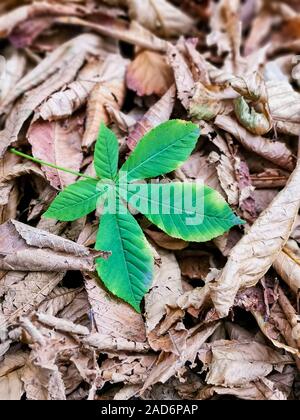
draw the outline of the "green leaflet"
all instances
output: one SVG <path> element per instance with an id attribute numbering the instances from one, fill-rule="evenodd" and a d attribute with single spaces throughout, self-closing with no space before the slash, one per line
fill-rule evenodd
<path id="1" fill-rule="evenodd" d="M 219 193 L 209 187 L 194 183 L 171 183 L 169 184 L 133 184 L 129 186 L 121 186 L 119 191 L 122 197 L 128 200 L 129 204 L 145 215 L 149 220 L 169 235 L 173 237 L 183 239 L 187 241 L 206 242 L 223 234 L 234 226 L 244 223 L 232 211 L 230 207 Z"/>
<path id="2" fill-rule="evenodd" d="M 98 139 L 95 148 L 94 160 L 94 164 L 97 176 L 102 179 L 110 179 L 112 180 L 116 178 L 118 170 L 118 158 L 119 148 L 118 141 L 114 133 L 109 129 L 102 123 L 100 129 Z"/>
<path id="3" fill-rule="evenodd" d="M 101 259 L 97 260 L 97 270 L 101 279 L 108 289 L 115 295 L 121 298 L 134 307 L 140 313 L 140 302 L 149 289 L 152 281 L 153 273 L 153 257 L 150 248 L 140 227 L 134 218 L 128 211 L 122 203 L 118 200 L 117 205 L 119 207 L 116 214 L 104 214 L 101 218 L 100 226 L 97 237 L 96 250 L 106 250 L 112 252 L 111 257 L 107 260 Z"/>
<path id="4" fill-rule="evenodd" d="M 98 189 L 97 186 L 99 181 L 95 179 L 96 180 L 83 180 L 69 186 L 57 196 L 46 213 L 45 212 L 44 217 L 64 221 L 73 221 L 85 216 L 96 209 L 98 200 L 104 197 L 105 192 L 104 189 Z"/>
<path id="5" fill-rule="evenodd" d="M 176 169 L 185 162 L 192 152 L 200 135 L 200 129 L 194 124 L 180 120 L 172 120 L 162 124 L 151 131 L 144 136 L 121 169 L 121 180 L 126 176 L 127 182 L 156 177 L 170 172 Z"/>

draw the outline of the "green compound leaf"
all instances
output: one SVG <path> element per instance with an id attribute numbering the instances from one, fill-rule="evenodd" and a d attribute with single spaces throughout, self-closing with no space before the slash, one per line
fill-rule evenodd
<path id="1" fill-rule="evenodd" d="M 98 180 L 87 180 L 83 180 L 69 186 L 62 191 L 55 199 L 48 210 L 44 215 L 44 217 L 61 221 L 73 221 L 85 216 L 96 209 L 98 200 L 103 197 L 104 199 L 105 192 L 104 188 L 98 188 Z"/>
<path id="2" fill-rule="evenodd" d="M 102 123 L 100 129 L 98 139 L 96 143 L 94 157 L 94 164 L 97 176 L 103 179 L 110 179 L 112 180 L 116 178 L 118 170 L 119 147 L 117 138 L 113 131 L 108 128 Z"/>
<path id="3" fill-rule="evenodd" d="M 217 192 L 209 187 L 194 183 L 172 183 L 168 184 L 132 184 L 127 186 L 121 185 L 119 188 L 119 193 L 128 203 L 146 216 L 150 221 L 172 237 L 195 242 L 206 242 L 223 234 L 235 225 L 239 225 L 244 223 L 241 219 L 236 216 L 221 195 Z"/>
<path id="4" fill-rule="evenodd" d="M 152 253 L 144 235 L 140 227 L 134 218 L 118 199 L 119 208 L 117 214 L 104 214 L 101 218 L 100 228 L 97 235 L 96 250 L 110 251 L 112 254 L 108 260 L 97 259 L 97 270 L 101 279 L 110 292 L 127 302 L 137 311 L 140 312 L 140 302 L 149 289 L 152 281 L 154 266 Z"/>
<path id="5" fill-rule="evenodd" d="M 127 177 L 128 182 L 141 179 L 152 178 L 168 173 L 176 169 L 184 163 L 193 151 L 200 134 L 200 130 L 196 124 L 180 120 L 171 120 L 164 123 L 152 130 L 144 136 L 121 169 L 121 174 L 120 179 Z"/>

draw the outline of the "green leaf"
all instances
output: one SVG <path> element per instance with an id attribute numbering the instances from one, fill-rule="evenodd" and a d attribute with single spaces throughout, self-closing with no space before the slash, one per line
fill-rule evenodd
<path id="1" fill-rule="evenodd" d="M 113 131 L 108 128 L 102 122 L 100 129 L 98 139 L 95 147 L 94 160 L 94 164 L 96 172 L 98 177 L 104 179 L 110 179 L 112 180 L 116 178 L 118 170 L 118 163 L 119 147 L 117 138 Z"/>
<path id="2" fill-rule="evenodd" d="M 223 234 L 235 225 L 243 224 L 244 222 L 236 216 L 221 195 L 217 192 L 209 187 L 194 183 L 171 183 L 169 184 L 132 184 L 127 186 L 121 185 L 119 191 L 120 195 L 132 206 L 142 213 L 153 223 L 169 235 L 175 238 L 179 238 L 187 241 L 206 242 Z"/>
<path id="3" fill-rule="evenodd" d="M 44 215 L 45 218 L 56 219 L 62 221 L 73 221 L 82 217 L 92 212 L 96 209 L 98 200 L 102 197 L 104 197 L 105 192 L 104 188 L 98 188 L 98 180 L 87 180 L 83 180 L 69 186 L 62 191 L 55 199 L 48 210 Z"/>
<path id="4" fill-rule="evenodd" d="M 127 302 L 137 311 L 140 312 L 140 302 L 149 289 L 153 278 L 153 258 L 150 248 L 140 227 L 134 218 L 118 199 L 119 211 L 115 214 L 104 214 L 101 218 L 100 228 L 97 235 L 96 250 L 110 251 L 112 254 L 108 260 L 101 259 L 97 260 L 97 270 L 101 279 L 110 292 Z"/>
<path id="5" fill-rule="evenodd" d="M 139 143 L 135 149 L 121 169 L 121 173 L 120 180 L 126 176 L 128 182 L 148 178 L 153 178 L 170 172 L 176 169 L 185 162 L 193 150 L 199 137 L 200 133 L 198 126 L 189 122 L 178 120 L 170 120 L 147 133 Z"/>

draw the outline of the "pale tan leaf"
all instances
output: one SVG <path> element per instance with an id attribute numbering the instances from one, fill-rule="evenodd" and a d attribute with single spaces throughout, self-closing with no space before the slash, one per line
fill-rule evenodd
<path id="1" fill-rule="evenodd" d="M 230 99 L 226 99 L 226 95 L 220 91 L 212 89 L 207 88 L 200 82 L 198 82 L 195 87 L 195 93 L 190 101 L 189 108 L 189 112 L 190 116 L 195 118 L 198 120 L 203 120 L 208 121 L 214 118 L 218 115 L 226 115 L 231 113 L 233 109 L 232 100 Z"/>
<path id="2" fill-rule="evenodd" d="M 82 339 L 82 343 L 89 346 L 94 347 L 97 351 L 104 352 L 126 352 L 143 353 L 147 353 L 149 350 L 149 345 L 145 343 L 137 342 L 124 339 L 120 337 L 118 338 L 107 335 L 96 333 Z"/>
<path id="3" fill-rule="evenodd" d="M 189 34 L 194 23 L 192 19 L 183 13 L 177 8 L 176 8 L 166 0 L 127 0 L 127 4 L 129 8 L 129 14 L 132 19 L 137 20 L 140 24 L 164 37 L 178 36 L 182 34 Z"/>
<path id="4" fill-rule="evenodd" d="M 162 250 L 158 250 L 161 261 L 161 265 L 159 267 L 155 266 L 155 273 L 151 288 L 149 292 L 145 297 L 145 312 L 147 333 L 150 333 L 159 323 L 166 313 L 168 307 L 172 307 L 176 306 L 176 301 L 183 292 L 182 291 L 181 274 L 178 262 L 173 254 Z"/>
<path id="5" fill-rule="evenodd" d="M 36 16 L 51 15 L 55 16 L 64 15 L 75 15 L 79 14 L 80 9 L 75 5 L 62 5 L 58 3 L 52 4 L 46 1 L 42 1 L 40 2 L 34 2 L 33 4 L 27 5 L 14 9 L 10 12 L 1 16 L 0 21 L 0 37 L 2 38 L 7 37 L 18 24 L 32 18 Z"/>
<path id="6" fill-rule="evenodd" d="M 82 127 L 83 121 L 78 115 L 62 122 L 59 121 L 55 122 L 37 121 L 32 124 L 27 134 L 28 140 L 32 147 L 32 155 L 36 158 L 50 163 L 57 166 L 64 167 L 66 166 L 75 172 L 79 172 L 83 158 L 81 147 L 81 143 L 83 131 Z M 76 176 L 47 166 L 41 166 L 48 180 L 53 187 L 57 189 L 63 189 L 67 186 L 75 182 L 77 178 Z M 67 155 L 67 164 L 66 162 Z"/>
<path id="7" fill-rule="evenodd" d="M 179 374 L 182 369 L 187 361 L 194 363 L 196 358 L 197 354 L 201 347 L 212 334 L 218 327 L 219 323 L 204 327 L 202 330 L 196 331 L 187 339 L 186 347 L 184 351 L 178 356 L 173 353 L 169 354 L 163 354 L 163 358 L 161 355 L 159 362 L 154 366 L 149 375 L 143 386 L 142 392 L 151 386 L 158 382 L 164 383 L 170 379 L 173 375 Z"/>
<path id="8" fill-rule="evenodd" d="M 59 85 L 47 94 L 36 107 L 44 100 L 54 92 L 73 80 L 78 70 L 81 66 L 87 53 L 95 53 L 100 47 L 101 41 L 97 36 L 90 34 L 85 34 L 74 38 L 60 46 L 55 50 L 32 70 L 28 73 L 16 84 L 14 88 L 1 104 L 1 111 L 3 112 L 7 111 L 7 107 L 25 92 L 29 91 L 42 83 L 57 73 L 58 73 L 61 78 L 65 73 L 68 73 L 73 76 L 63 79 L 63 83 Z M 51 80 L 53 84 L 56 79 L 55 77 Z M 75 71 L 71 68 L 75 64 Z"/>
<path id="9" fill-rule="evenodd" d="M 9 95 L 23 75 L 25 71 L 26 63 L 26 59 L 24 55 L 21 51 L 16 50 L 10 47 L 5 50 L 4 55 L 6 60 L 4 77 L 1 78 L 0 83 L 0 105 L 4 100 Z"/>
<path id="10" fill-rule="evenodd" d="M 141 51 L 128 67 L 126 78 L 128 88 L 136 92 L 139 96 L 150 95 L 148 96 L 155 94 L 159 96 L 163 96 L 173 83 L 174 79 L 172 70 L 168 64 L 165 57 L 161 54 L 150 51 Z"/>
<path id="11" fill-rule="evenodd" d="M 287 82 L 281 81 L 271 81 L 267 82 L 267 86 L 268 98 L 271 114 L 274 120 L 283 122 L 283 123 L 287 122 L 295 124 L 300 124 L 300 94 L 293 89 L 291 85 Z"/>
<path id="12" fill-rule="evenodd" d="M 89 28 L 99 33 L 104 36 L 109 37 L 135 45 L 145 49 L 161 52 L 165 52 L 168 44 L 165 40 L 159 38 L 135 21 L 131 22 L 130 26 L 125 25 L 124 22 L 116 21 L 115 24 L 100 24 L 92 23 L 82 19 L 72 17 L 64 18 L 65 17 L 56 19 L 56 21 L 61 23 L 81 26 Z"/>
<path id="13" fill-rule="evenodd" d="M 0 261 L 0 267 L 5 271 L 45 271 L 49 272 L 54 271 L 66 271 L 67 269 L 93 271 L 94 269 L 94 259 L 96 255 L 95 251 L 90 251 L 86 248 L 75 243 L 44 231 L 28 226 L 16 221 L 12 220 L 0 226 L 1 237 L 0 244 L 0 253 L 3 257 Z"/>
<path id="14" fill-rule="evenodd" d="M 280 254 L 290 235 L 300 206 L 300 190 L 299 185 L 300 165 L 298 164 L 286 187 L 278 194 L 270 205 L 260 216 L 248 232 L 232 250 L 227 263 L 222 271 L 216 280 L 215 284 L 211 285 L 211 295 L 215 308 L 220 316 L 227 316 L 229 311 L 233 304 L 236 294 L 240 288 L 245 288 L 253 286 L 263 277 Z"/>
<path id="15" fill-rule="evenodd" d="M 123 338 L 128 340 L 142 343 L 146 341 L 145 327 L 142 317 L 129 306 L 123 302 L 115 299 L 107 292 L 103 288 L 97 279 L 90 278 L 86 277 L 85 286 L 88 294 L 88 298 L 91 306 L 93 316 L 98 333 L 116 338 Z"/>
<path id="16" fill-rule="evenodd" d="M 82 142 L 83 147 L 88 148 L 95 142 L 98 136 L 100 124 L 101 122 L 107 125 L 109 122 L 109 116 L 106 110 L 106 106 L 108 105 L 117 109 L 121 109 L 125 96 L 126 91 L 125 82 L 125 75 L 128 61 L 117 55 L 110 55 L 105 61 L 101 70 L 100 82 L 95 85 L 91 92 L 88 102 L 86 123 L 86 127 Z"/>
<path id="17" fill-rule="evenodd" d="M 56 316 L 56 315 L 71 303 L 73 302 L 76 297 L 81 291 L 81 289 L 69 289 L 62 287 L 56 287 L 43 302 L 39 307 L 37 311 L 41 312 Z"/>
<path id="18" fill-rule="evenodd" d="M 77 325 L 70 321 L 65 319 L 58 318 L 54 316 L 50 315 L 39 312 L 36 314 L 39 321 L 43 324 L 60 331 L 69 333 L 74 334 L 86 336 L 89 335 L 89 331 L 86 327 L 79 325 Z"/>
<path id="19" fill-rule="evenodd" d="M 218 116 L 215 121 L 215 123 L 218 127 L 231 134 L 247 149 L 285 169 L 292 170 L 294 167 L 294 158 L 292 153 L 284 143 L 277 141 L 272 141 L 260 136 L 255 136 L 248 132 L 248 131 L 232 118 L 228 116 Z"/>
<path id="20" fill-rule="evenodd" d="M 21 378 L 22 373 L 22 369 L 20 369 L 7 374 L 7 375 L 0 377 L 0 400 L 6 401 L 9 400 L 9 401 L 16 400 L 20 400 L 24 392 L 24 387 Z"/>
<path id="21" fill-rule="evenodd" d="M 167 52 L 167 56 L 170 64 L 173 69 L 177 88 L 178 96 L 182 103 L 184 107 L 188 110 L 190 105 L 190 101 L 193 96 L 194 92 L 195 85 L 192 73 L 187 64 L 184 57 L 179 50 L 179 49 L 171 44 L 168 44 Z"/>
<path id="22" fill-rule="evenodd" d="M 285 247 L 281 253 L 277 257 L 273 264 L 273 266 L 279 275 L 284 281 L 292 290 L 296 294 L 298 294 L 300 287 L 300 260 L 289 247 Z"/>
<path id="23" fill-rule="evenodd" d="M 212 360 L 209 366 L 209 372 L 206 380 L 207 384 L 216 385 L 220 385 L 230 387 L 236 387 L 245 385 L 250 382 L 254 381 L 266 376 L 272 372 L 274 366 L 294 363 L 290 355 L 285 356 L 267 346 L 254 341 L 242 342 L 221 341 L 212 344 L 211 353 L 212 351 Z"/>
<path id="24" fill-rule="evenodd" d="M 71 83 L 61 91 L 55 93 L 41 105 L 37 113 L 42 119 L 50 121 L 65 118 L 70 116 L 85 103 L 91 91 L 101 76 L 102 61 L 92 61 L 84 66 L 82 70 L 79 73 L 75 81 Z"/>

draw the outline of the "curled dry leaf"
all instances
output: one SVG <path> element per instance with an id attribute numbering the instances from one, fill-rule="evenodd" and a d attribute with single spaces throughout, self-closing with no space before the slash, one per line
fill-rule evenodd
<path id="1" fill-rule="evenodd" d="M 168 64 L 165 57 L 161 54 L 151 51 L 141 51 L 130 64 L 127 71 L 126 78 L 128 88 L 136 92 L 140 96 L 149 95 L 149 96 L 154 94 L 160 96 L 164 95 L 174 81 L 172 70 Z"/>
<path id="2" fill-rule="evenodd" d="M 167 37 L 178 36 L 184 34 L 189 34 L 193 25 L 193 20 L 177 8 L 176 8 L 166 0 L 127 0 L 127 4 L 129 8 L 129 14 L 132 19 L 137 21 L 142 25 L 154 32 L 162 36 Z"/>
<path id="3" fill-rule="evenodd" d="M 179 50 L 179 49 L 171 44 L 168 44 L 167 53 L 168 59 L 171 66 L 173 68 L 176 85 L 177 87 L 178 97 L 181 101 L 183 105 L 187 110 L 189 109 L 190 101 L 193 95 L 195 85 L 192 72 L 189 68 L 187 63 L 184 57 Z"/>
<path id="4" fill-rule="evenodd" d="M 54 93 L 46 102 L 42 104 L 38 112 L 42 119 L 51 121 L 68 117 L 71 115 L 84 104 L 93 88 L 101 76 L 102 61 L 92 61 L 84 66 L 82 70 L 79 73 L 75 81 L 69 84 L 63 91 Z"/>
<path id="5" fill-rule="evenodd" d="M 4 55 L 6 60 L 5 69 L 5 77 L 2 77 L 0 81 L 0 105 L 15 87 L 17 83 L 21 78 L 25 72 L 26 64 L 26 60 L 25 55 L 21 52 L 10 47 L 5 50 Z"/>
<path id="6" fill-rule="evenodd" d="M 298 213 L 300 204 L 300 190 L 299 185 L 300 169 L 300 165 L 298 164 L 287 185 L 275 198 L 267 209 L 262 213 L 246 235 L 241 240 L 232 250 L 227 263 L 224 268 L 218 276 L 215 283 L 211 287 L 211 297 L 217 311 L 220 316 L 227 316 L 230 309 L 233 305 L 236 294 L 240 288 L 245 288 L 253 286 L 262 278 L 276 260 L 288 240 Z"/>
<path id="7" fill-rule="evenodd" d="M 139 141 L 146 133 L 160 124 L 166 121 L 168 121 L 172 113 L 175 101 L 176 90 L 174 84 L 170 88 L 160 100 L 150 108 L 146 114 L 136 124 L 133 128 L 129 135 L 127 139 L 127 144 L 130 150 L 133 151 Z"/>
<path id="8" fill-rule="evenodd" d="M 13 220 L 12 220 L 0 226 L 1 235 L 0 252 L 2 256 L 0 263 L 0 269 L 7 271 L 34 271 L 39 272 L 43 271 L 52 272 L 56 272 L 65 271 L 69 269 L 73 270 L 94 271 L 94 260 L 97 255 L 97 253 L 75 243 L 44 231 L 34 228 Z"/>
<path id="9" fill-rule="evenodd" d="M 66 307 L 73 302 L 76 297 L 81 291 L 83 289 L 69 289 L 62 287 L 56 287 L 47 297 L 39 307 L 38 306 L 38 311 L 50 315 L 55 316 Z"/>
<path id="10" fill-rule="evenodd" d="M 293 170 L 294 166 L 294 158 L 292 153 L 284 143 L 277 141 L 270 141 L 270 140 L 260 136 L 255 136 L 251 134 L 231 117 L 227 116 L 218 116 L 215 121 L 215 123 L 218 127 L 231 134 L 248 150 L 254 152 L 260 156 L 285 169 Z"/>
<path id="11" fill-rule="evenodd" d="M 161 264 L 159 267 L 155 266 L 155 274 L 151 288 L 145 299 L 145 311 L 147 332 L 150 333 L 155 328 L 165 315 L 168 307 L 175 307 L 177 300 L 182 293 L 181 273 L 178 262 L 173 254 L 159 249 L 159 255 L 161 259 Z"/>
<path id="12" fill-rule="evenodd" d="M 55 16 L 66 15 L 74 15 L 79 14 L 80 10 L 77 5 L 62 5 L 58 3 L 52 4 L 46 1 L 42 1 L 40 2 L 35 2 L 32 4 L 24 6 L 14 9 L 10 12 L 1 16 L 0 21 L 0 37 L 3 38 L 8 36 L 16 26 L 25 21 L 34 17 L 39 16 L 47 16 L 51 15 Z"/>
<path id="13" fill-rule="evenodd" d="M 77 71 L 81 66 L 87 53 L 96 53 L 99 49 L 101 45 L 101 41 L 97 36 L 89 34 L 84 34 L 72 39 L 57 48 L 47 57 L 36 66 L 33 70 L 28 73 L 16 84 L 14 88 L 1 104 L 1 112 L 6 112 L 8 106 L 24 93 L 39 85 L 53 75 L 58 72 L 61 78 L 62 74 L 68 73 L 76 75 Z M 68 83 L 68 81 L 64 80 L 60 87 L 58 87 L 49 93 L 43 100 L 61 87 Z M 72 67 L 77 61 L 78 60 L 80 64 L 75 69 L 75 73 L 72 68 Z M 76 76 L 72 76 L 69 82 L 75 77 Z M 82 58 L 79 61 L 78 58 Z"/>
<path id="14" fill-rule="evenodd" d="M 300 124 L 300 94 L 293 89 L 291 85 L 287 82 L 283 81 L 268 81 L 267 84 L 268 99 L 271 113 L 272 116 L 275 121 L 287 122 L 295 124 Z"/>
<path id="15" fill-rule="evenodd" d="M 252 106 L 252 109 L 242 96 L 234 101 L 234 106 L 235 114 L 239 122 L 250 132 L 255 135 L 263 135 L 268 133 L 272 128 L 272 124 L 271 124 L 269 116 L 264 113 L 257 112 Z"/>
<path id="16" fill-rule="evenodd" d="M 142 317 L 130 307 L 126 304 L 113 298 L 110 294 L 103 289 L 99 283 L 99 280 L 94 278 L 86 277 L 85 285 L 92 312 L 93 319 L 95 323 L 97 331 L 100 334 L 118 339 L 122 338 L 126 340 L 142 343 L 146 341 L 146 336 L 144 323 Z"/>
<path id="17" fill-rule="evenodd" d="M 88 148 L 95 142 L 98 136 L 99 128 L 99 121 L 105 124 L 109 124 L 109 116 L 105 107 L 108 105 L 117 109 L 122 107 L 125 96 L 126 89 L 125 84 L 125 77 L 128 61 L 117 55 L 109 55 L 103 64 L 101 71 L 100 80 L 94 87 L 91 92 L 88 102 L 86 123 L 86 127 L 82 143 L 83 147 Z"/>
<path id="18" fill-rule="evenodd" d="M 276 260 L 274 261 L 273 265 L 275 269 L 280 276 L 296 295 L 299 293 L 300 287 L 300 259 L 289 246 L 285 246 L 283 250 L 278 256 Z"/>
<path id="19" fill-rule="evenodd" d="M 57 122 L 37 121 L 32 124 L 27 134 L 28 140 L 32 147 L 32 153 L 35 158 L 51 163 L 57 166 L 64 167 L 66 156 L 68 156 L 68 168 L 79 173 L 83 157 L 81 149 L 81 143 L 83 131 L 82 128 L 83 123 L 82 118 L 76 116 L 62 122 L 58 121 Z M 76 175 L 69 174 L 43 165 L 42 168 L 45 173 L 46 177 L 52 186 L 57 189 L 62 189 L 76 181 Z"/>
<path id="20" fill-rule="evenodd" d="M 282 355 L 278 352 L 267 346 L 254 341 L 235 342 L 225 341 L 214 342 L 211 347 L 211 361 L 208 363 L 209 367 L 209 372 L 205 382 L 212 385 L 221 385 L 227 387 L 238 387 L 266 376 L 273 371 L 274 366 L 283 366 L 291 363 L 292 359 L 290 355 Z"/>
<path id="21" fill-rule="evenodd" d="M 190 116 L 195 118 L 198 120 L 203 120 L 208 121 L 214 118 L 218 115 L 226 114 L 230 114 L 233 110 L 232 101 L 229 99 L 222 99 L 222 92 L 205 87 L 201 82 L 197 82 L 195 93 L 193 97 L 190 102 L 189 112 Z"/>

